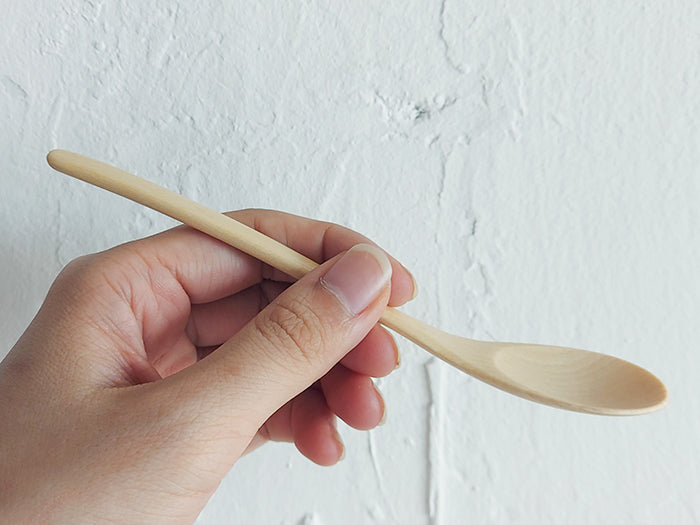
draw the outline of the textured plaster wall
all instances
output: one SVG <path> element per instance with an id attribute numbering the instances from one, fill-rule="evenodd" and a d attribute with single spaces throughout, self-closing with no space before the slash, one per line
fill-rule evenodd
<path id="1" fill-rule="evenodd" d="M 402 369 L 379 383 L 388 401 L 388 423 L 368 434 L 342 428 L 349 455 L 338 467 L 314 467 L 287 445 L 274 445 L 241 460 L 201 515 L 200 523 L 324 524 L 587 523 L 700 523 L 700 351 L 700 269 L 700 137 L 700 4 L 694 0 L 633 2 L 353 1 L 216 2 L 63 0 L 28 2 L 3 0 L 0 27 L 0 265 L 0 356 L 12 345 L 33 315 L 56 273 L 71 258 L 170 227 L 173 221 L 51 171 L 44 163 L 45 152 L 54 147 L 70 149 L 120 165 L 216 208 L 269 207 L 341 223 L 370 235 L 416 274 L 421 293 L 406 311 L 456 333 L 481 338 L 561 344 L 609 352 L 649 367 L 667 382 L 673 399 L 666 411 L 645 417 L 615 419 L 567 413 L 516 399 L 458 373 L 402 339 Z"/>

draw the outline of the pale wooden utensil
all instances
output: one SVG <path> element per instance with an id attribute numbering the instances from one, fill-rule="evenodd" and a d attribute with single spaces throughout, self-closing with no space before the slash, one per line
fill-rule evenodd
<path id="1" fill-rule="evenodd" d="M 387 308 L 381 319 L 381 323 L 471 376 L 518 396 L 555 407 L 576 411 L 609 415 L 629 415 L 646 413 L 661 408 L 667 401 L 667 390 L 661 381 L 643 368 L 615 357 L 589 351 L 540 345 L 476 341 L 446 333 L 419 321 L 393 308 Z M 295 278 L 299 278 L 317 266 L 315 262 L 255 230 L 172 191 L 114 167 L 68 151 L 54 150 L 47 155 L 48 163 L 57 170 L 125 197 L 169 216 L 241 250 Z"/>

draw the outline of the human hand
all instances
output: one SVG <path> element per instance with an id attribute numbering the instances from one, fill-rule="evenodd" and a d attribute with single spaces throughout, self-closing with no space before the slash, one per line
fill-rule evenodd
<path id="1" fill-rule="evenodd" d="M 372 429 L 384 416 L 384 402 L 370 379 L 388 374 L 398 364 L 397 348 L 388 332 L 376 324 L 387 304 L 398 306 L 414 296 L 413 277 L 399 264 L 368 244 L 346 251 L 367 239 L 347 229 L 276 212 L 249 210 L 230 215 L 318 261 L 327 261 L 291 286 L 289 277 L 244 254 L 185 226 L 73 261 L 60 273 L 35 319 L 0 366 L 0 510 L 12 522 L 192 522 L 240 455 L 268 440 L 293 441 L 304 455 L 323 466 L 335 463 L 344 451 L 335 427 L 336 415 L 357 429 Z"/>

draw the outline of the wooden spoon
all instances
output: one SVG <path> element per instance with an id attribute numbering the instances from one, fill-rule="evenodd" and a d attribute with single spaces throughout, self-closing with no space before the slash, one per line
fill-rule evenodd
<path id="1" fill-rule="evenodd" d="M 575 411 L 609 415 L 629 415 L 646 413 L 661 408 L 667 401 L 667 390 L 662 382 L 645 369 L 615 357 L 583 350 L 551 346 L 477 341 L 449 334 L 419 321 L 393 308 L 387 308 L 380 322 L 445 361 L 472 376 L 515 395 L 551 406 Z M 295 278 L 299 278 L 315 267 L 317 263 L 255 230 L 172 191 L 114 167 L 68 151 L 54 150 L 47 155 L 48 163 L 57 170 L 125 197 L 162 213 L 210 235 L 255 257 Z"/>

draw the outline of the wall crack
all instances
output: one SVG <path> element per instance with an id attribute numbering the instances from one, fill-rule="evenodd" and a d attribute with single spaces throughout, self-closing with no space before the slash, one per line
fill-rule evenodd
<path id="1" fill-rule="evenodd" d="M 450 45 L 445 35 L 445 19 L 444 17 L 446 4 L 446 0 L 441 0 L 439 12 L 439 22 L 438 37 L 443 47 L 443 55 L 448 65 L 452 70 L 461 75 L 466 74 L 467 72 L 466 68 L 462 65 L 456 62 L 452 57 L 450 51 Z"/>

